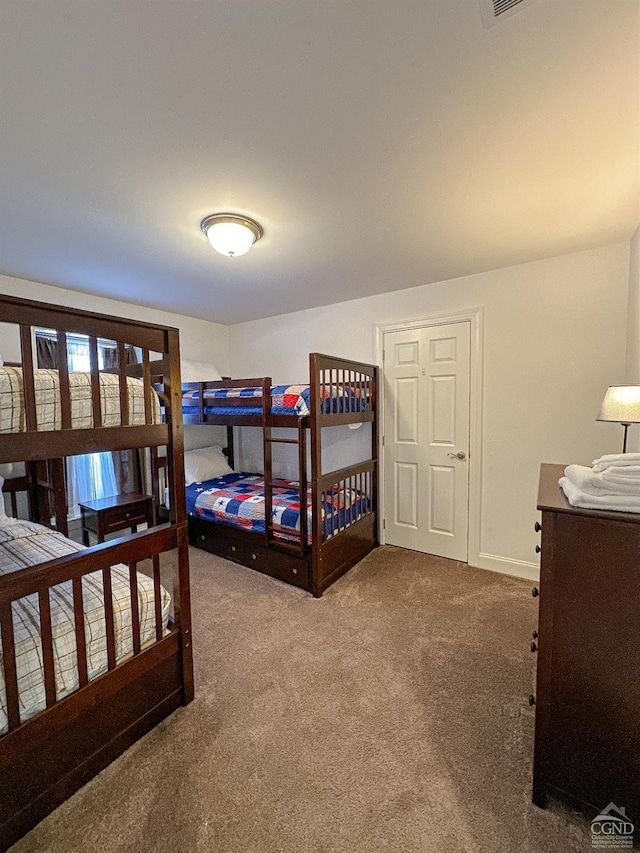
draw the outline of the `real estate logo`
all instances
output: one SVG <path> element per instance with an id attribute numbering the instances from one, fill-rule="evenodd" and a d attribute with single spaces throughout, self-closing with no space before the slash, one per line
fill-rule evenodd
<path id="1" fill-rule="evenodd" d="M 597 848 L 622 849 L 620 848 L 632 849 L 633 843 L 634 825 L 625 812 L 625 807 L 618 807 L 611 801 L 606 808 L 592 820 L 591 827 L 592 847 Z"/>

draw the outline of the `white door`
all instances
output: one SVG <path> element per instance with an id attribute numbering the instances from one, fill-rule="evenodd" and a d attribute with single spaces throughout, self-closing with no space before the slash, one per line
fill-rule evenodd
<path id="1" fill-rule="evenodd" d="M 387 543 L 466 562 L 468 553 L 468 490 L 469 418 L 470 322 L 460 322 L 384 333 L 383 369 L 385 386 L 384 453 L 385 530 Z"/>

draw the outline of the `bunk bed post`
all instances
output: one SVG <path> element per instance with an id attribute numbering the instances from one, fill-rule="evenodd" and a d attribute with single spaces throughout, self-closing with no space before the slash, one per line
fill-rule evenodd
<path id="1" fill-rule="evenodd" d="M 27 494 L 29 506 L 29 517 L 31 521 L 40 522 L 39 506 L 37 490 L 38 490 L 37 481 L 37 461 L 29 461 L 25 463 L 25 475 L 27 490 Z M 15 514 L 17 515 L 17 510 Z"/>
<path id="2" fill-rule="evenodd" d="M 262 417 L 263 451 L 265 525 L 265 546 L 269 545 L 273 528 L 273 493 L 272 488 L 273 482 L 272 447 L 271 404 L 271 377 L 262 378 L 261 393 L 262 404 L 261 409 Z"/>
<path id="3" fill-rule="evenodd" d="M 308 541 L 307 480 L 307 447 L 306 426 L 302 418 L 298 418 L 298 467 L 300 498 L 300 550 L 303 555 L 308 552 Z"/>
<path id="4" fill-rule="evenodd" d="M 226 454 L 229 466 L 233 469 L 235 469 L 235 459 L 234 438 L 233 427 L 231 424 L 227 424 L 226 428 L 227 436 L 227 441 Z"/>
<path id="5" fill-rule="evenodd" d="M 169 431 L 168 462 L 168 481 L 170 496 L 170 522 L 178 526 L 178 575 L 179 597 L 176 603 L 176 614 L 179 624 L 181 644 L 182 666 L 183 704 L 188 704 L 194 697 L 193 656 L 191 634 L 191 617 L 186 509 L 184 461 L 184 433 L 181 412 L 182 390 L 181 392 L 179 337 L 177 330 L 167 330 L 167 349 L 169 364 L 169 381 L 164 385 L 170 404 L 167 408 L 167 424 Z"/>
<path id="6" fill-rule="evenodd" d="M 311 414 L 310 422 L 311 440 L 311 492 L 312 514 L 312 538 L 311 591 L 314 597 L 321 597 L 322 591 L 320 583 L 321 573 L 320 559 L 322 550 L 322 531 L 321 496 L 318 492 L 319 479 L 322 473 L 322 453 L 321 430 L 319 423 L 319 418 L 322 411 L 324 402 L 320 395 L 320 385 L 317 353 L 311 353 L 309 357 L 310 361 L 310 392 Z"/>
<path id="7" fill-rule="evenodd" d="M 56 522 L 56 529 L 64 535 L 68 537 L 68 522 L 67 517 L 68 511 L 66 495 L 65 470 L 65 462 L 64 458 L 53 459 L 47 460 L 48 477 L 53 495 L 53 506 Z"/>

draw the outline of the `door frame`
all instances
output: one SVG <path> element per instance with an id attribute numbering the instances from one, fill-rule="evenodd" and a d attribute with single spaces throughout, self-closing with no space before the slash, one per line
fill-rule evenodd
<path id="1" fill-rule="evenodd" d="M 378 415 L 384 425 L 385 410 L 383 345 L 384 334 L 463 322 L 470 322 L 469 416 L 469 466 L 468 549 L 468 565 L 479 567 L 481 528 L 482 470 L 483 350 L 484 338 L 484 313 L 481 305 L 455 311 L 430 314 L 421 318 L 394 323 L 376 325 L 376 359 L 381 368 L 382 379 L 378 389 Z M 385 518 L 385 479 L 383 475 L 379 480 L 380 518 Z M 384 473 L 384 447 L 383 442 L 384 426 L 379 429 L 379 459 Z M 380 537 L 382 543 L 386 543 L 386 533 L 383 523 Z"/>

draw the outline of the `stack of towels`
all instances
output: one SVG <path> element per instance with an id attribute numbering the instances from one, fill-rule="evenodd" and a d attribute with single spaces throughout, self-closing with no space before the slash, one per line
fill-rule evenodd
<path id="1" fill-rule="evenodd" d="M 559 483 L 570 504 L 578 507 L 640 513 L 640 453 L 608 454 L 593 461 L 591 468 L 574 464 L 567 467 Z"/>

